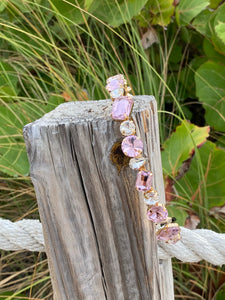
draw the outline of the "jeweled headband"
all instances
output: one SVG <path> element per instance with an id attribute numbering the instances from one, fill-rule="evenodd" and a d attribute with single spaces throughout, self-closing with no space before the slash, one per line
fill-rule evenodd
<path id="1" fill-rule="evenodd" d="M 147 205 L 147 219 L 153 222 L 156 226 L 156 236 L 158 240 L 164 241 L 167 243 L 175 243 L 180 240 L 180 228 L 178 224 L 174 222 L 175 218 L 168 217 L 168 212 L 163 203 L 160 203 L 159 196 L 152 186 L 152 181 L 153 175 L 151 171 L 146 170 L 145 165 L 147 159 L 142 156 L 143 148 L 143 143 L 140 137 L 136 136 L 136 126 L 130 117 L 134 101 L 133 96 L 129 93 L 130 89 L 127 85 L 127 82 L 122 74 L 119 74 L 107 79 L 107 83 L 106 88 L 109 93 L 112 100 L 113 100 L 112 111 L 112 119 L 122 122 L 120 126 L 120 131 L 124 138 L 121 144 L 122 151 L 127 156 L 131 158 L 129 162 L 129 167 L 134 170 L 138 171 L 135 186 L 138 191 L 144 193 L 144 201 Z"/>

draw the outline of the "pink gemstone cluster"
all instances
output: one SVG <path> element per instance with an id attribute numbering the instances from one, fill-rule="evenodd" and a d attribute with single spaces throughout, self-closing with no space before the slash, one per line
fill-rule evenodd
<path id="1" fill-rule="evenodd" d="M 123 153 L 127 156 L 131 158 L 129 164 L 130 168 L 134 170 L 138 170 L 138 172 L 135 186 L 137 190 L 144 193 L 144 201 L 147 205 L 147 219 L 155 223 L 157 227 L 156 235 L 158 240 L 164 241 L 167 243 L 175 243 L 180 240 L 180 228 L 178 224 L 173 222 L 175 218 L 169 218 L 167 210 L 163 204 L 159 202 L 159 194 L 153 189 L 152 184 L 153 174 L 145 169 L 146 158 L 142 156 L 144 146 L 142 141 L 139 137 L 135 135 L 135 124 L 130 118 L 131 113 L 134 101 L 132 95 L 128 93 L 131 89 L 127 86 L 127 82 L 122 74 L 119 74 L 107 79 L 107 83 L 106 88 L 110 95 L 113 101 L 112 110 L 112 118 L 116 120 L 122 121 L 120 127 L 120 131 L 124 137 L 121 146 Z"/>

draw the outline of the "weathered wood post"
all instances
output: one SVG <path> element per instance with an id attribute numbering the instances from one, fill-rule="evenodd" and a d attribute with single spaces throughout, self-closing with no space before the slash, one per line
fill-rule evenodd
<path id="1" fill-rule="evenodd" d="M 170 300 L 174 299 L 172 272 L 170 261 L 158 261 L 157 246 L 153 224 L 146 219 L 146 206 L 143 202 L 142 195 L 135 190 L 135 184 L 136 172 L 127 167 L 122 168 L 120 172 L 109 158 L 118 158 L 117 164 L 121 163 L 121 154 L 116 151 L 111 152 L 113 145 L 121 139 L 119 128 L 120 123 L 113 120 L 110 116 L 112 103 L 111 100 L 73 102 L 62 104 L 39 120 L 25 126 L 24 132 L 30 164 L 30 173 L 36 192 L 43 229 L 54 293 L 54 300 L 120 300 L 139 299 Z M 161 163 L 156 102 L 152 96 L 136 96 L 132 116 L 137 126 L 137 133 L 145 144 L 144 155 L 149 158 L 150 168 L 154 175 L 154 186 L 164 202 L 164 190 Z"/>

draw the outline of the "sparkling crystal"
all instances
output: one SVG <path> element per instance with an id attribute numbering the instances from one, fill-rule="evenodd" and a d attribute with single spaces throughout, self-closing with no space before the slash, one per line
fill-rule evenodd
<path id="1" fill-rule="evenodd" d="M 148 209 L 147 214 L 147 218 L 151 221 L 155 222 L 156 223 L 160 223 L 166 220 L 168 216 L 168 212 L 164 205 L 159 203 L 155 203 L 157 204 L 153 205 Z"/>
<path id="2" fill-rule="evenodd" d="M 112 111 L 112 118 L 116 120 L 124 120 L 128 118 L 131 112 L 133 106 L 133 102 L 134 102 L 133 98 L 129 96 L 122 96 L 118 98 L 113 102 Z"/>
<path id="3" fill-rule="evenodd" d="M 152 184 L 152 178 L 153 174 L 150 172 L 141 170 L 141 171 L 138 172 L 136 183 L 136 188 L 140 191 L 146 191 L 150 189 Z"/>
<path id="4" fill-rule="evenodd" d="M 175 244 L 175 243 L 181 239 L 180 232 L 180 228 L 178 224 L 176 223 L 171 223 L 164 226 L 160 229 L 157 231 L 156 235 L 158 240 L 161 240 L 167 243 Z"/>
<path id="5" fill-rule="evenodd" d="M 120 97 L 121 95 L 122 97 L 124 93 L 124 89 L 123 88 L 120 88 L 116 89 L 111 92 L 110 93 L 110 97 L 114 99 Z"/>
<path id="6" fill-rule="evenodd" d="M 144 202 L 149 205 L 153 205 L 159 201 L 159 196 L 157 192 L 152 188 L 151 189 L 145 192 L 144 195 Z"/>
<path id="7" fill-rule="evenodd" d="M 139 156 L 142 152 L 143 150 L 143 143 L 140 138 L 134 135 L 130 136 L 127 136 L 127 137 L 123 139 L 121 146 L 123 153 L 127 156 L 131 157 L 135 157 Z"/>
<path id="8" fill-rule="evenodd" d="M 123 122 L 122 122 L 120 126 L 120 130 L 121 134 L 125 136 L 134 135 L 135 133 L 135 125 L 133 121 L 128 120 Z"/>
<path id="9" fill-rule="evenodd" d="M 107 79 L 107 84 L 108 84 L 113 81 L 116 80 L 124 80 L 125 82 L 124 77 L 124 75 L 122 74 L 119 74 L 112 76 Z"/>
<path id="10" fill-rule="evenodd" d="M 124 88 L 125 80 L 123 75 L 122 74 L 118 74 L 118 75 L 113 76 L 107 79 L 107 83 L 106 88 L 108 91 L 110 93 L 115 90 L 122 89 L 122 94 L 123 96 Z"/>
<path id="11" fill-rule="evenodd" d="M 130 158 L 129 167 L 134 170 L 138 170 L 142 167 L 143 167 L 146 162 L 146 158 L 142 157 L 135 157 L 131 159 Z"/>

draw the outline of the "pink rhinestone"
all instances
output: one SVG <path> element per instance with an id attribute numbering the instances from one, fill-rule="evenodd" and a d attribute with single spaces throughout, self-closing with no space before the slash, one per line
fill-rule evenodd
<path id="1" fill-rule="evenodd" d="M 143 150 L 143 143 L 140 138 L 134 135 L 130 136 L 127 136 L 127 137 L 123 139 L 121 146 L 123 153 L 127 156 L 131 157 L 135 157 L 139 156 L 142 152 Z"/>
<path id="2" fill-rule="evenodd" d="M 180 232 L 180 228 L 178 224 L 176 223 L 171 223 L 167 225 L 166 225 L 157 231 L 156 236 L 157 234 L 157 239 L 160 240 L 165 241 L 163 242 L 174 244 L 181 239 Z"/>
<path id="3" fill-rule="evenodd" d="M 144 171 L 142 170 L 138 172 L 136 183 L 136 188 L 140 191 L 145 191 L 150 190 L 152 183 L 152 178 L 153 174 L 150 172 Z"/>
<path id="4" fill-rule="evenodd" d="M 112 118 L 116 120 L 124 120 L 128 118 L 131 112 L 133 105 L 134 100 L 132 99 L 134 98 L 126 96 L 122 96 L 118 98 L 113 102 L 112 111 Z"/>
<path id="5" fill-rule="evenodd" d="M 155 222 L 156 223 L 160 223 L 166 220 L 168 216 L 168 212 L 164 205 L 160 204 L 157 203 L 157 204 L 150 207 L 147 212 L 147 218 L 151 221 Z"/>
<path id="6" fill-rule="evenodd" d="M 117 75 L 109 77 L 107 80 L 107 84 L 111 82 L 116 79 L 119 80 L 124 80 L 124 76 L 121 74 L 117 74 Z"/>
<path id="7" fill-rule="evenodd" d="M 110 93 L 115 90 L 118 89 L 123 88 L 125 83 L 124 76 L 122 74 L 118 74 L 118 75 L 111 77 L 107 79 L 107 83 L 106 88 L 108 91 Z"/>

